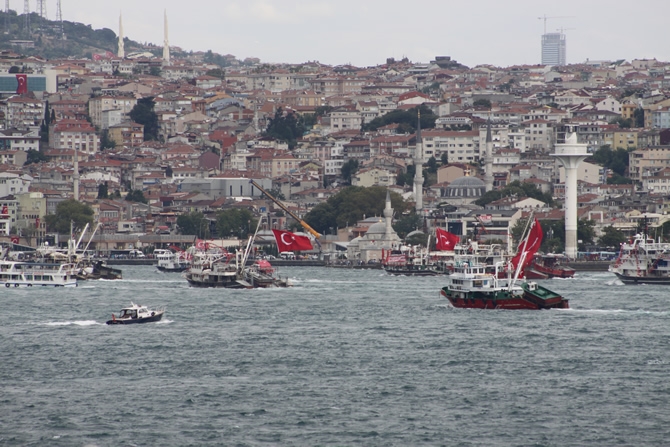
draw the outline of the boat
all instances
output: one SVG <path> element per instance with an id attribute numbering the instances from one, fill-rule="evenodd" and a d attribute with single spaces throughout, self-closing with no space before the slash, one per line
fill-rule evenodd
<path id="1" fill-rule="evenodd" d="M 543 278 L 531 278 L 528 273 L 528 269 L 544 275 L 549 278 L 572 278 L 577 270 L 564 264 L 568 258 L 562 255 L 548 254 L 542 255 L 536 253 L 531 264 L 526 270 L 526 277 L 530 279 L 545 279 Z"/>
<path id="2" fill-rule="evenodd" d="M 187 254 L 182 251 L 173 252 L 168 249 L 157 249 L 153 251 L 157 261 L 157 269 L 164 272 L 185 272 L 190 266 L 190 261 Z"/>
<path id="3" fill-rule="evenodd" d="M 194 252 L 190 267 L 183 275 L 192 287 L 217 287 L 237 289 L 268 288 L 273 287 L 288 287 L 292 285 L 288 279 L 283 279 L 274 275 L 274 270 L 266 260 L 263 264 L 258 262 L 250 266 L 246 266 L 251 250 L 252 244 L 262 220 L 260 218 L 254 235 L 250 236 L 244 251 L 239 250 L 234 254 L 221 249 L 212 250 L 207 247 L 203 250 L 198 250 Z"/>
<path id="4" fill-rule="evenodd" d="M 0 260 L 0 284 L 4 284 L 5 288 L 16 287 L 31 287 L 35 286 L 46 287 L 77 287 L 77 266 L 73 263 L 54 263 L 28 262 L 5 260 Z"/>
<path id="5" fill-rule="evenodd" d="M 613 273 L 625 284 L 653 284 L 670 285 L 670 243 L 664 243 L 649 237 L 644 233 L 634 235 L 633 240 L 623 243 L 618 256 L 613 264 L 609 265 L 609 271 Z"/>
<path id="6" fill-rule="evenodd" d="M 435 263 L 429 261 L 427 253 L 422 253 L 416 247 L 405 250 L 390 250 L 382 254 L 382 267 L 388 274 L 398 276 L 435 276 L 443 273 Z"/>
<path id="7" fill-rule="evenodd" d="M 447 285 L 441 289 L 441 295 L 448 299 L 451 304 L 457 308 L 488 309 L 502 309 L 513 310 L 522 309 L 533 310 L 557 308 L 565 309 L 569 308 L 569 301 L 560 295 L 534 282 L 526 281 L 517 284 L 509 269 L 505 268 L 503 263 L 498 263 L 492 273 L 487 264 L 477 262 L 476 256 L 469 259 L 460 258 L 456 263 L 453 272 L 446 277 Z M 506 269 L 508 273 L 506 278 L 501 278 L 499 273 Z"/>
<path id="8" fill-rule="evenodd" d="M 459 308 L 488 309 L 504 309 L 511 310 L 522 309 L 533 310 L 559 308 L 564 309 L 569 308 L 569 301 L 560 295 L 532 281 L 525 280 L 518 282 L 520 274 L 526 269 L 541 243 L 542 231 L 539 223 L 535 218 L 531 224 L 529 219 L 528 233 L 521 241 L 516 255 L 508 261 L 498 261 L 493 265 L 480 255 L 476 245 L 470 249 L 459 251 L 455 257 L 454 270 L 447 278 L 447 285 L 441 289 L 441 295 L 448 299 L 453 306 Z"/>
<path id="9" fill-rule="evenodd" d="M 121 309 L 121 313 L 118 317 L 114 314 L 112 314 L 112 319 L 107 321 L 106 324 L 110 325 L 115 324 L 135 324 L 152 322 L 156 322 L 161 320 L 165 312 L 165 309 L 157 309 L 153 310 L 141 305 L 135 304 L 131 302 L 130 306 Z"/>
<path id="10" fill-rule="evenodd" d="M 97 279 L 114 280 L 118 280 L 122 279 L 122 270 L 108 266 L 101 259 L 96 261 L 87 261 L 78 263 L 79 267 L 77 278 L 81 280 L 93 280 Z"/>

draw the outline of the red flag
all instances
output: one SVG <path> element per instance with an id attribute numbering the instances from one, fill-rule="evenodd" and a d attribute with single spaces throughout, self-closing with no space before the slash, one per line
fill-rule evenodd
<path id="1" fill-rule="evenodd" d="M 272 230 L 276 240 L 279 252 L 285 252 L 309 250 L 313 249 L 312 243 L 308 237 L 304 236 L 296 235 L 288 231 L 278 230 Z"/>
<path id="2" fill-rule="evenodd" d="M 526 239 L 520 241 L 516 254 L 511 261 L 514 268 L 516 270 L 521 259 L 522 253 L 526 252 L 526 257 L 523 265 L 521 269 L 523 271 L 532 261 L 534 255 L 539 249 L 542 243 L 543 233 L 539 221 L 535 218 L 531 226 L 529 233 Z"/>
<path id="3" fill-rule="evenodd" d="M 459 236 L 436 227 L 436 250 L 454 250 L 455 246 L 460 240 Z"/>
<path id="4" fill-rule="evenodd" d="M 16 92 L 18 94 L 23 94 L 28 93 L 28 79 L 26 74 L 16 74 L 16 78 L 18 84 Z"/>
<path id="5" fill-rule="evenodd" d="M 8 215 L 9 213 L 8 208 L 6 205 L 2 207 L 2 211 L 1 214 L 4 215 Z"/>
<path id="6" fill-rule="evenodd" d="M 11 236 L 11 238 L 10 238 L 12 243 L 15 244 L 19 244 L 20 240 L 21 239 L 17 236 Z"/>

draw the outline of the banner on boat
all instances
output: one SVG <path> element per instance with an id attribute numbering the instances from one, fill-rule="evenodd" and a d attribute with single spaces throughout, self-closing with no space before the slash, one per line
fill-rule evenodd
<path id="1" fill-rule="evenodd" d="M 313 246 L 309 238 L 305 236 L 297 235 L 288 231 L 272 229 L 272 231 L 276 240 L 279 252 L 286 252 L 299 251 L 312 250 Z"/>
<path id="2" fill-rule="evenodd" d="M 521 271 L 531 263 L 535 254 L 539 249 L 541 245 L 543 237 L 543 233 L 539 222 L 536 217 L 532 223 L 527 237 L 520 241 L 516 254 L 511 261 L 514 269 L 517 269 L 523 253 L 525 252 L 526 254 Z"/>

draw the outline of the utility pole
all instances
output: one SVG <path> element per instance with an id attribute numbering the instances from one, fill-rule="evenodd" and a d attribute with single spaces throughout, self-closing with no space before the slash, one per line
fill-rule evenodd
<path id="1" fill-rule="evenodd" d="M 24 28 L 27 35 L 27 38 L 30 38 L 30 11 L 29 0 L 24 0 Z"/>
<path id="2" fill-rule="evenodd" d="M 59 22 L 60 28 L 61 39 L 65 39 L 63 24 L 62 12 L 61 5 L 61 0 L 57 0 L 57 4 L 56 21 Z"/>
<path id="3" fill-rule="evenodd" d="M 46 0 L 36 0 L 36 11 L 39 16 L 44 19 L 47 19 L 47 9 Z"/>

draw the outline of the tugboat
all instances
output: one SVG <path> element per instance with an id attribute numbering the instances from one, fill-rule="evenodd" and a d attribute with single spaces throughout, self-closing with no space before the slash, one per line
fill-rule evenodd
<path id="1" fill-rule="evenodd" d="M 529 269 L 544 275 L 548 278 L 572 278 L 577 270 L 563 264 L 565 257 L 560 255 L 554 255 L 550 254 L 544 255 L 536 254 L 529 268 Z M 530 278 L 528 274 L 525 277 Z M 543 278 L 535 278 L 538 279 L 545 279 Z"/>
<path id="2" fill-rule="evenodd" d="M 653 284 L 670 285 L 670 244 L 661 242 L 648 237 L 645 233 L 635 235 L 634 240 L 622 244 L 619 255 L 613 264 L 609 266 L 609 271 L 613 273 L 625 284 Z"/>
<path id="3" fill-rule="evenodd" d="M 107 325 L 118 324 L 136 324 L 160 321 L 165 312 L 164 309 L 151 310 L 145 306 L 138 305 L 131 302 L 131 306 L 121 309 L 121 313 L 118 317 L 114 314 L 112 314 L 112 319 L 106 322 Z"/>

